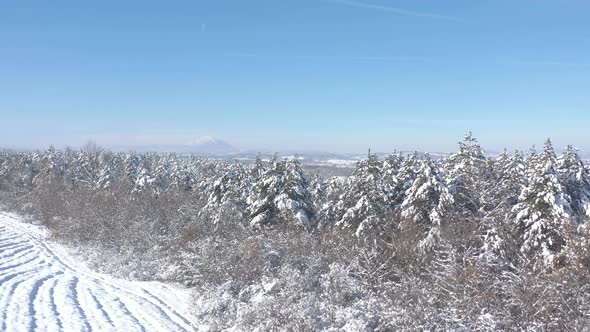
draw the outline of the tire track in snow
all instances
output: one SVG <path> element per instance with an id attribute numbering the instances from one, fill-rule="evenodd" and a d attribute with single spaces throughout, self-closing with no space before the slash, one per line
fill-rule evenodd
<path id="1" fill-rule="evenodd" d="M 49 275 L 35 281 L 35 282 L 30 290 L 29 295 L 29 306 L 30 328 L 29 330 L 33 331 L 37 329 L 37 320 L 43 311 L 43 308 L 38 305 L 39 308 L 35 309 L 36 300 L 38 296 L 40 288 L 48 281 L 55 277 L 55 275 Z"/>
<path id="2" fill-rule="evenodd" d="M 61 331 L 63 330 L 63 326 L 61 322 L 61 317 L 57 309 L 54 297 L 54 290 L 56 283 L 57 285 L 58 280 L 54 278 L 47 288 L 42 291 L 44 303 L 40 304 L 40 307 L 47 306 L 49 310 L 43 311 L 44 315 L 40 321 L 45 322 L 45 326 L 49 331 L 49 327 L 52 327 L 56 330 Z"/>
<path id="3" fill-rule="evenodd" d="M 0 331 L 7 331 L 123 331 L 193 331 L 193 325 L 185 313 L 184 303 L 173 294 L 162 296 L 169 289 L 146 283 L 121 281 L 95 273 L 77 265 L 75 261 L 60 251 L 56 252 L 46 241 L 45 235 L 38 228 L 18 222 L 18 218 L 0 212 Z"/>
<path id="4" fill-rule="evenodd" d="M 23 250 L 23 251 L 17 253 L 8 258 L 0 259 L 2 262 L 2 264 L 0 264 L 0 270 L 2 269 L 1 267 L 14 261 L 20 261 L 22 264 L 22 258 L 31 256 L 34 258 L 37 256 L 35 252 L 27 250 Z"/>
<path id="5" fill-rule="evenodd" d="M 74 306 L 77 310 L 80 318 L 80 320 L 83 324 L 83 331 L 87 331 L 91 330 L 89 322 L 86 314 L 80 303 L 78 296 L 78 278 L 74 276 L 68 281 L 68 285 L 69 295 L 70 295 Z"/>
<path id="6" fill-rule="evenodd" d="M 22 257 L 25 256 L 25 257 L 30 255 L 24 254 L 26 255 L 17 256 L 19 257 L 14 259 L 8 260 L 0 264 L 0 275 L 5 275 L 10 273 L 12 269 L 18 268 L 31 262 L 32 262 L 37 259 L 37 257 L 33 257 L 27 258 L 23 260 Z M 12 262 L 16 260 L 16 263 Z"/>
<path id="7" fill-rule="evenodd" d="M 16 254 L 23 252 L 27 252 L 27 250 L 29 250 L 33 248 L 32 246 L 19 246 L 15 248 L 10 248 L 6 250 L 2 250 L 2 255 L 0 255 L 0 259 L 5 259 L 5 258 L 14 256 Z M 11 249 L 16 249 L 13 251 L 11 251 Z"/>
<path id="8" fill-rule="evenodd" d="M 89 321 L 92 329 L 99 331 L 109 329 L 114 329 L 113 322 L 101 304 L 96 297 L 88 287 L 85 286 L 80 288 L 78 294 L 81 294 L 80 299 L 80 303 L 87 308 L 86 311 L 87 312 L 94 315 Z"/>

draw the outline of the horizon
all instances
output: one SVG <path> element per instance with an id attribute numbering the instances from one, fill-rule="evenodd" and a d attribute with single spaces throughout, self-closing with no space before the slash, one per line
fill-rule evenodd
<path id="1" fill-rule="evenodd" d="M 106 148 L 120 146 L 181 145 L 207 135 L 227 142 L 240 151 L 311 151 L 341 153 L 363 153 L 369 148 L 386 153 L 392 150 L 454 152 L 464 133 L 472 130 L 486 151 L 526 150 L 551 136 L 557 152 L 570 143 L 581 151 L 590 151 L 586 126 L 590 119 L 590 97 L 585 88 L 590 85 L 590 24 L 586 16 L 590 3 L 539 3 L 534 1 L 479 3 L 468 1 L 439 2 L 330 0 L 280 1 L 259 0 L 247 2 L 206 0 L 197 3 L 136 1 L 83 4 L 73 1 L 6 3 L 0 4 L 0 31 L 4 42 L 0 48 L 0 108 L 5 125 L 0 133 L 0 147 L 37 149 L 49 146 L 81 146 L 89 139 Z"/>
<path id="2" fill-rule="evenodd" d="M 369 147 L 362 151 L 344 151 L 338 152 L 325 150 L 285 149 L 280 150 L 264 149 L 240 149 L 228 142 L 215 137 L 206 136 L 195 138 L 193 142 L 183 144 L 156 144 L 134 145 L 101 145 L 94 140 L 90 139 L 79 145 L 61 145 L 48 144 L 44 146 L 32 147 L 21 147 L 0 145 L 0 150 L 17 151 L 42 151 L 52 147 L 60 150 L 71 149 L 83 149 L 88 145 L 94 146 L 107 151 L 129 153 L 175 153 L 215 157 L 250 156 L 256 154 L 267 156 L 277 154 L 282 157 L 295 156 L 305 157 L 316 156 L 327 156 L 351 158 L 355 159 L 362 155 L 366 155 L 367 151 L 372 154 L 383 156 L 399 153 L 408 154 L 415 152 L 435 156 L 450 156 L 458 151 L 458 144 L 464 140 L 458 141 L 455 150 L 441 151 L 412 149 L 404 150 L 397 149 L 389 150 L 375 150 Z M 488 158 L 496 157 L 505 151 L 509 155 L 519 152 L 527 154 L 532 150 L 541 151 L 543 144 L 534 144 L 525 149 L 513 149 L 505 148 L 500 150 L 488 149 L 474 136 L 477 144 L 479 144 Z M 590 151 L 586 151 L 572 145 L 582 159 L 587 160 L 590 156 Z M 556 146 L 551 138 L 546 138 L 551 140 L 553 148 L 558 155 L 570 145 Z M 219 143 L 225 149 L 216 150 Z M 208 144 L 213 143 L 213 148 Z"/>

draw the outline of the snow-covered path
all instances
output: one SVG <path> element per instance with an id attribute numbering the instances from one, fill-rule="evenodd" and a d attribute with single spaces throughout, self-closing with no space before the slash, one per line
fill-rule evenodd
<path id="1" fill-rule="evenodd" d="M 100 274 L 94 273 L 78 263 L 59 246 L 49 243 L 42 228 L 19 222 L 17 216 L 6 213 L 0 213 L 0 331 L 193 331 L 192 324 L 185 312 L 187 300 L 177 289 L 155 282 L 134 282 L 119 280 Z"/>

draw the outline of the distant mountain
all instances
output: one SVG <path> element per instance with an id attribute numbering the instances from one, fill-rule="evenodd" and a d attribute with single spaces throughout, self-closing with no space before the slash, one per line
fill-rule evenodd
<path id="1" fill-rule="evenodd" d="M 209 136 L 204 136 L 195 139 L 187 143 L 188 144 L 183 147 L 193 153 L 216 154 L 225 154 L 238 152 L 238 149 L 237 149 L 228 143 L 222 140 Z"/>
<path id="2" fill-rule="evenodd" d="M 119 151 L 135 151 L 142 152 L 146 151 L 159 152 L 165 152 L 188 153 L 200 155 L 211 156 L 231 154 L 239 152 L 239 150 L 223 140 L 208 136 L 203 136 L 191 140 L 183 144 L 157 144 L 134 146 L 114 146 L 109 148 Z"/>

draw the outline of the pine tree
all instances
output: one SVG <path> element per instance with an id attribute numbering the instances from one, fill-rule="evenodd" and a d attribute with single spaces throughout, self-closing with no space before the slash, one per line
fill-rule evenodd
<path id="1" fill-rule="evenodd" d="M 11 157 L 7 152 L 0 151 L 0 191 L 9 191 L 13 184 L 15 185 L 16 170 L 13 170 L 13 165 Z"/>
<path id="2" fill-rule="evenodd" d="M 286 167 L 285 182 L 281 193 L 277 198 L 277 207 L 288 217 L 293 217 L 301 224 L 307 227 L 314 226 L 316 218 L 316 212 L 309 186 L 309 182 L 302 169 L 299 157 L 289 158 L 286 162 Z"/>
<path id="3" fill-rule="evenodd" d="M 74 174 L 74 179 L 73 179 L 76 183 L 76 185 L 80 185 L 84 186 L 88 188 L 92 188 L 96 185 L 98 178 L 98 174 L 99 170 L 97 156 L 90 154 L 84 149 L 81 149 L 76 152 L 76 156 L 75 167 L 72 167 Z"/>
<path id="4" fill-rule="evenodd" d="M 324 181 L 324 189 L 323 198 L 315 203 L 320 206 L 319 217 L 319 228 L 325 228 L 334 225 L 336 221 L 340 220 L 341 216 L 339 212 L 343 210 L 342 206 L 339 205 L 344 189 L 344 181 L 342 177 L 332 177 Z"/>
<path id="5" fill-rule="evenodd" d="M 171 162 L 170 177 L 169 190 L 174 190 L 182 192 L 187 192 L 193 190 L 194 180 L 189 169 L 185 160 L 179 158 L 173 155 Z"/>
<path id="6" fill-rule="evenodd" d="M 454 194 L 457 208 L 459 213 L 477 214 L 484 206 L 488 192 L 487 181 L 490 175 L 489 165 L 486 160 L 485 153 L 471 132 L 465 136 L 463 143 L 459 141 L 459 151 L 451 156 L 446 161 L 446 168 L 448 172 L 447 179 L 447 184 Z"/>
<path id="7" fill-rule="evenodd" d="M 33 180 L 34 185 L 41 185 L 51 183 L 55 183 L 63 181 L 63 177 L 66 173 L 66 169 L 62 153 L 54 148 L 55 147 L 51 146 L 40 157 L 40 171 Z"/>
<path id="8" fill-rule="evenodd" d="M 452 194 L 445 184 L 444 180 L 435 164 L 428 158 L 420 162 L 420 168 L 418 169 L 416 178 L 406 193 L 405 198 L 401 206 L 401 216 L 426 227 L 428 234 L 425 239 L 421 242 L 421 247 L 425 248 L 432 247 L 438 236 L 443 217 L 450 208 L 454 201 Z"/>
<path id="9" fill-rule="evenodd" d="M 406 197 L 407 192 L 414 182 L 416 178 L 419 167 L 420 169 L 421 163 L 418 153 L 416 152 L 401 162 L 398 172 L 393 176 L 391 184 L 386 187 L 390 206 L 396 211 L 398 211 Z"/>
<path id="10" fill-rule="evenodd" d="M 490 192 L 487 203 L 491 208 L 483 215 L 481 220 L 480 231 L 483 236 L 483 243 L 480 253 L 480 258 L 484 259 L 487 263 L 496 262 L 501 262 L 506 256 L 506 250 L 507 240 L 511 235 L 512 221 L 505 218 L 518 202 L 519 197 L 526 185 L 526 174 L 525 160 L 522 152 L 517 151 L 510 157 L 505 150 L 492 164 L 493 174 L 490 184 L 493 189 Z"/>
<path id="11" fill-rule="evenodd" d="M 493 192 L 497 207 L 498 206 L 505 206 L 511 208 L 517 204 L 519 196 L 526 184 L 526 170 L 524 157 L 522 152 L 516 151 L 511 157 L 505 152 L 498 158 L 494 164 L 494 182 L 491 184 L 496 186 L 496 188 Z"/>
<path id="12" fill-rule="evenodd" d="M 116 177 L 114 166 L 113 154 L 104 152 L 99 155 L 99 172 L 97 182 L 97 187 L 100 189 L 109 189 L 115 181 Z"/>
<path id="13" fill-rule="evenodd" d="M 124 170 L 127 180 L 134 184 L 136 182 L 139 175 L 140 169 L 140 164 L 139 157 L 134 153 L 129 153 L 125 156 L 124 161 Z"/>
<path id="14" fill-rule="evenodd" d="M 381 181 L 383 189 L 387 197 L 388 204 L 393 211 L 403 200 L 402 196 L 406 188 L 403 185 L 405 181 L 405 171 L 407 170 L 404 158 L 399 154 L 395 153 L 390 155 L 384 160 L 382 168 L 382 177 Z"/>
<path id="15" fill-rule="evenodd" d="M 163 187 L 162 183 L 162 179 L 157 175 L 155 171 L 151 171 L 155 165 L 157 170 L 156 157 L 154 154 L 147 154 L 142 156 L 140 163 L 137 169 L 137 174 L 136 179 L 134 184 L 133 193 L 148 193 L 155 194 L 156 198 L 161 192 Z"/>
<path id="16" fill-rule="evenodd" d="M 226 165 L 220 170 L 221 176 L 214 181 L 210 189 L 208 189 L 209 194 L 207 202 L 202 211 L 202 215 L 208 216 L 214 223 L 218 223 L 229 217 L 241 220 L 246 207 L 246 198 L 243 191 L 243 183 L 246 179 L 245 171 L 241 165 L 236 163 Z"/>
<path id="17" fill-rule="evenodd" d="M 567 193 L 571 199 L 571 207 L 574 214 L 579 217 L 590 217 L 590 177 L 587 170 L 584 165 L 577 152 L 571 145 L 568 145 L 564 151 L 559 157 L 557 161 L 557 166 L 560 177 Z"/>
<path id="18" fill-rule="evenodd" d="M 248 199 L 248 209 L 251 220 L 250 225 L 257 226 L 275 223 L 281 220 L 294 221 L 298 224 L 307 227 L 311 227 L 314 222 L 315 216 L 315 212 L 309 191 L 309 183 L 303 173 L 299 160 L 295 158 L 287 161 L 281 160 L 275 155 L 270 163 L 271 165 L 260 177 L 254 186 L 251 194 Z"/>
<path id="19" fill-rule="evenodd" d="M 513 209 L 517 231 L 522 240 L 521 251 L 527 253 L 538 250 L 547 263 L 552 261 L 554 254 L 558 252 L 564 244 L 563 237 L 563 225 L 571 218 L 570 199 L 559 181 L 559 176 L 556 169 L 556 156 L 550 140 L 546 140 L 543 154 L 535 157 L 535 163 L 529 163 L 529 169 L 527 173 L 529 177 L 528 184 L 519 196 L 518 203 Z"/>
<path id="20" fill-rule="evenodd" d="M 387 196 L 382 187 L 381 181 L 382 177 L 381 172 L 381 164 L 376 155 L 369 154 L 367 160 L 360 161 L 352 175 L 349 177 L 344 186 L 343 193 L 338 203 L 340 219 L 335 225 L 343 228 L 352 229 L 355 233 L 359 237 L 374 231 L 378 232 L 381 227 L 385 225 L 387 213 Z"/>

